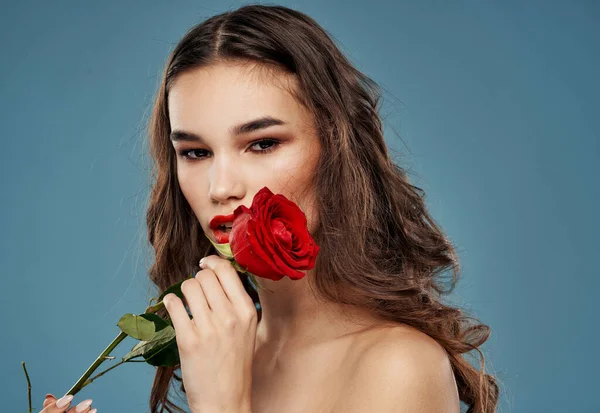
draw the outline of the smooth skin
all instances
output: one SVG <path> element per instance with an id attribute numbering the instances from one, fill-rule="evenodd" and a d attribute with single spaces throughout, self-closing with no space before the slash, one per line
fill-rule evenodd
<path id="1" fill-rule="evenodd" d="M 191 413 L 213 412 L 226 413 L 251 413 L 251 392 L 252 366 L 256 336 L 257 312 L 253 301 L 246 292 L 236 271 L 229 261 L 215 255 L 202 258 L 200 265 L 201 269 L 194 278 L 183 282 L 181 288 L 193 318 L 189 317 L 182 300 L 174 294 L 168 294 L 162 299 L 174 325 L 181 363 L 182 376 Z"/>
<path id="2" fill-rule="evenodd" d="M 72 405 L 72 401 L 68 403 L 68 404 L 61 408 L 56 406 L 58 400 L 52 394 L 48 394 L 44 400 L 43 404 L 43 408 L 39 413 L 62 413 L 66 411 L 69 413 L 96 413 L 98 409 L 92 408 L 91 404 L 92 400 L 88 399 L 82 401 L 75 406 L 71 407 Z M 78 406 L 80 410 L 77 410 Z"/>

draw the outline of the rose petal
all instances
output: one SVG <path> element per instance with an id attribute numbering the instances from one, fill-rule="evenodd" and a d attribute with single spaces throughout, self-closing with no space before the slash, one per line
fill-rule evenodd
<path id="1" fill-rule="evenodd" d="M 243 206 L 238 207 L 234 213 L 234 226 L 245 227 L 243 231 L 238 230 L 235 234 L 232 228 L 231 245 L 236 261 L 256 276 L 278 280 L 286 276 L 292 279 L 299 279 L 305 276 L 299 269 L 310 269 L 314 266 L 319 248 L 308 231 L 306 216 L 296 204 L 281 194 L 273 194 L 267 187 L 263 187 L 255 196 L 249 209 Z"/>

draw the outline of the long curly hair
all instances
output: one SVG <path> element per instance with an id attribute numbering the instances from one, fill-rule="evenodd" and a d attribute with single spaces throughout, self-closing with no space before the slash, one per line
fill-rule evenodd
<path id="1" fill-rule="evenodd" d="M 499 389 L 496 379 L 485 371 L 484 355 L 479 348 L 490 336 L 490 328 L 457 308 L 441 303 L 441 296 L 452 291 L 458 279 L 459 265 L 455 248 L 427 211 L 423 190 L 409 183 L 407 172 L 391 160 L 384 140 L 382 122 L 378 114 L 381 90 L 375 82 L 352 66 L 323 28 L 307 15 L 286 7 L 253 4 L 211 17 L 190 29 L 170 54 L 155 99 L 148 127 L 149 149 L 153 161 L 152 186 L 146 217 L 149 241 L 156 253 L 148 275 L 159 291 L 194 274 L 199 258 L 216 252 L 204 235 L 199 223 L 178 185 L 175 152 L 169 140 L 168 92 L 177 76 L 186 71 L 221 62 L 249 62 L 295 75 L 300 86 L 294 97 L 312 112 L 322 148 L 320 159 L 314 175 L 319 223 L 313 235 L 320 248 L 312 284 L 321 296 L 332 301 L 366 308 L 379 318 L 412 326 L 436 340 L 449 355 L 458 388 L 460 400 L 468 406 L 467 413 L 488 413 L 496 411 Z M 181 390 L 185 392 L 177 367 L 157 367 L 150 399 L 151 413 L 183 411 L 167 397 L 173 380 L 179 381 Z M 472 366 L 464 357 L 473 350 L 480 355 L 480 371 Z M 256 291 L 247 279 L 243 279 L 244 286 L 257 305 L 260 320 L 260 307 Z M 448 270 L 452 270 L 452 278 L 448 280 L 441 277 Z"/>

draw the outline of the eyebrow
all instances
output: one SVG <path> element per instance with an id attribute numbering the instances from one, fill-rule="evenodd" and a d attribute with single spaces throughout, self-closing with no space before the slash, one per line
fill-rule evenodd
<path id="1" fill-rule="evenodd" d="M 268 128 L 272 126 L 288 124 L 286 122 L 280 119 L 269 116 L 265 116 L 232 127 L 229 131 L 232 135 L 237 136 Z M 174 142 L 178 141 L 195 142 L 203 142 L 204 140 L 201 136 L 194 133 L 179 130 L 175 130 L 170 133 L 170 140 Z"/>

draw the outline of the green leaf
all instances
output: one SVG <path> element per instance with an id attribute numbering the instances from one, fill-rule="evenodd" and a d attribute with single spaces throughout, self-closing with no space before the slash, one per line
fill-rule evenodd
<path id="1" fill-rule="evenodd" d="M 130 353 L 125 356 L 127 360 L 135 357 L 142 356 L 148 364 L 155 366 L 176 366 L 180 361 L 176 339 L 172 338 L 167 342 L 163 341 L 170 336 L 168 334 L 166 337 L 158 336 L 148 341 L 139 343 L 134 347 Z M 140 316 L 154 323 L 156 331 L 156 336 L 162 330 L 168 327 L 172 328 L 171 324 L 154 313 L 145 313 Z"/>
<path id="2" fill-rule="evenodd" d="M 145 319 L 154 323 L 155 329 L 156 333 L 157 332 L 170 325 L 170 323 L 154 313 L 143 313 L 145 314 L 141 314 L 138 316 L 145 318 Z"/>
<path id="3" fill-rule="evenodd" d="M 163 347 L 149 355 L 144 355 L 144 358 L 148 364 L 155 366 L 173 366 L 177 365 L 180 361 L 179 353 L 176 340 L 172 339 L 165 347 Z"/>
<path id="4" fill-rule="evenodd" d="M 151 357 L 163 349 L 164 349 L 170 345 L 171 340 L 175 340 L 175 329 L 169 325 L 155 333 L 151 339 L 147 341 L 141 341 L 134 346 L 130 352 L 123 357 L 123 362 L 142 355 L 146 359 Z"/>
<path id="5" fill-rule="evenodd" d="M 144 317 L 133 314 L 125 314 L 119 321 L 117 325 L 124 333 L 133 338 L 140 340 L 149 340 L 155 335 L 155 324 Z"/>
<path id="6" fill-rule="evenodd" d="M 186 280 L 183 280 L 169 287 L 161 294 L 157 300 L 157 302 L 161 302 L 166 295 L 170 293 L 173 293 L 183 300 L 184 296 L 181 290 L 181 284 Z M 195 277 L 193 275 L 189 277 L 186 279 L 190 279 Z"/>

